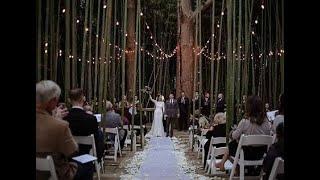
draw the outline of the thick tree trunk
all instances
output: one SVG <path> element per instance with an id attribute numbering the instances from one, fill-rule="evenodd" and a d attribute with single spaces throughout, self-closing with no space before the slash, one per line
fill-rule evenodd
<path id="1" fill-rule="evenodd" d="M 177 52 L 177 56 L 181 56 L 177 59 L 177 85 L 176 94 L 180 94 L 181 90 L 185 92 L 186 96 L 191 97 L 193 97 L 193 83 L 194 79 L 193 75 L 194 61 L 193 47 L 194 41 L 194 30 L 195 26 L 192 18 L 188 15 L 191 14 L 191 4 L 190 0 L 183 0 L 181 1 L 181 5 L 180 24 L 181 24 L 180 29 L 181 34 L 180 35 L 180 47 Z"/>

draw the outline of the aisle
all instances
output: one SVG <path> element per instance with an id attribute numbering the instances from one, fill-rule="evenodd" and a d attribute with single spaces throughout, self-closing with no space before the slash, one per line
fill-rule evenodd
<path id="1" fill-rule="evenodd" d="M 174 180 L 181 179 L 191 179 L 183 173 L 181 169 L 179 169 L 178 163 L 177 159 L 175 155 L 174 145 L 172 141 L 169 137 L 152 137 L 149 143 L 149 147 L 147 150 L 145 159 L 141 165 L 139 172 L 136 178 L 141 179 L 176 179 Z"/>

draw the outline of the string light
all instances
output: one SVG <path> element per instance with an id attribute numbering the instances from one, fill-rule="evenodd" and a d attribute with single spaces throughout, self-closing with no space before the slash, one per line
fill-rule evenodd
<path id="1" fill-rule="evenodd" d="M 105 9 L 107 6 L 108 5 L 104 5 L 103 8 Z"/>
<path id="2" fill-rule="evenodd" d="M 219 26 L 221 25 L 217 24 L 217 28 L 221 27 Z"/>
<path id="3" fill-rule="evenodd" d="M 128 35 L 126 32 L 125 36 L 127 37 Z"/>
<path id="4" fill-rule="evenodd" d="M 89 29 L 87 28 L 84 30 L 89 31 Z"/>
<path id="5" fill-rule="evenodd" d="M 252 35 L 256 34 L 254 33 L 256 32 L 252 31 Z"/>
<path id="6" fill-rule="evenodd" d="M 80 62 L 81 60 L 79 57 L 78 61 Z"/>
<path id="7" fill-rule="evenodd" d="M 79 20 L 77 18 L 76 23 L 79 23 Z"/>
<path id="8" fill-rule="evenodd" d="M 153 39 L 152 35 L 151 37 L 150 35 L 150 39 Z"/>
<path id="9" fill-rule="evenodd" d="M 45 50 L 45 53 L 47 53 L 47 50 Z"/>
<path id="10" fill-rule="evenodd" d="M 255 20 L 255 24 L 258 24 L 258 20 Z"/>
<path id="11" fill-rule="evenodd" d="M 149 29 L 149 26 L 147 24 L 147 29 Z"/>
<path id="12" fill-rule="evenodd" d="M 140 16 L 143 16 L 143 13 L 141 11 Z"/>
<path id="13" fill-rule="evenodd" d="M 222 17 L 224 14 L 223 10 L 221 13 Z"/>
<path id="14" fill-rule="evenodd" d="M 261 8 L 264 9 L 264 5 L 261 5 Z"/>
<path id="15" fill-rule="evenodd" d="M 64 10 L 63 8 L 62 13 L 65 13 L 65 9 Z"/>
<path id="16" fill-rule="evenodd" d="M 117 27 L 119 24 L 118 20 L 116 23 Z"/>
<path id="17" fill-rule="evenodd" d="M 48 43 L 45 43 L 45 47 L 49 46 L 48 45 Z"/>

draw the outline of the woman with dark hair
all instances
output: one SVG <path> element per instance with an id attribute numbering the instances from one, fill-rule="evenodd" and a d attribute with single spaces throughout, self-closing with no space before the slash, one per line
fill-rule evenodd
<path id="1" fill-rule="evenodd" d="M 276 127 L 279 126 L 277 125 L 283 122 L 284 124 L 284 96 L 282 93 L 279 98 L 279 108 L 278 113 L 273 122 L 273 127 L 272 129 L 274 133 L 276 131 Z"/>
<path id="2" fill-rule="evenodd" d="M 216 164 L 216 167 L 220 168 L 220 170 L 224 170 L 224 164 L 230 156 L 235 156 L 239 140 L 242 134 L 249 135 L 270 135 L 270 126 L 268 120 L 266 116 L 264 105 L 260 97 L 256 96 L 250 96 L 246 102 L 246 107 L 245 118 L 241 120 L 235 130 L 230 131 L 230 138 L 233 140 L 229 142 L 228 147 L 228 151 L 224 155 L 222 161 Z M 246 159 L 251 160 L 257 159 L 261 157 L 264 153 L 267 147 L 248 147 L 245 151 L 245 155 Z"/>

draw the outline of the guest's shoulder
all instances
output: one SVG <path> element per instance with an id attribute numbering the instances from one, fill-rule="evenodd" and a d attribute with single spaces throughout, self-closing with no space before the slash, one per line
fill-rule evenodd
<path id="1" fill-rule="evenodd" d="M 59 128 L 64 128 L 69 127 L 69 122 L 65 120 L 59 118 L 55 118 L 53 116 L 50 122 L 50 124 L 53 128 L 55 126 Z"/>

